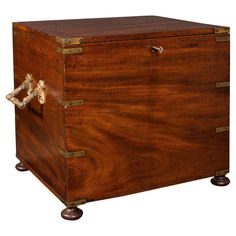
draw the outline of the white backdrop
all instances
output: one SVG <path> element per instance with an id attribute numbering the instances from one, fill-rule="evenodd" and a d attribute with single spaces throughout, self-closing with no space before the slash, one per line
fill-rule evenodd
<path id="1" fill-rule="evenodd" d="M 55 1 L 9 0 L 0 2 L 0 75 L 1 79 L 0 94 L 0 143 L 1 147 L 0 178 L 0 235 L 26 235 L 33 235 L 37 236 L 48 235 L 100 235 L 104 236 L 139 235 L 176 235 L 187 236 L 212 235 L 216 236 L 229 235 L 236 235 L 235 217 L 236 207 L 235 195 L 236 191 L 235 187 L 236 177 L 235 158 L 236 146 L 234 141 L 236 128 L 235 124 L 236 114 L 235 110 L 236 92 L 235 72 L 236 56 L 235 51 L 236 21 L 234 1 L 212 1 L 208 0 L 200 1 L 181 0 L 175 1 L 166 0 L 162 1 L 154 0 L 121 0 L 117 1 L 107 0 L 94 1 L 90 0 L 80 1 L 73 0 Z M 229 176 L 232 184 L 224 188 L 216 187 L 210 184 L 210 179 L 205 179 L 128 196 L 85 204 L 80 208 L 84 210 L 84 216 L 79 221 L 71 222 L 61 219 L 60 212 L 65 206 L 29 172 L 20 173 L 16 171 L 14 167 L 17 162 L 15 155 L 14 108 L 4 97 L 13 89 L 12 38 L 11 25 L 13 21 L 21 21 L 55 19 L 84 18 L 119 16 L 131 16 L 133 15 L 157 15 L 205 23 L 231 26 L 231 138 L 231 172 Z"/>

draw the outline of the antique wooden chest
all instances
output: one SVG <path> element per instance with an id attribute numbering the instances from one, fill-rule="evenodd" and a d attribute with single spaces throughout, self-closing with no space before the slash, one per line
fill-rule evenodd
<path id="1" fill-rule="evenodd" d="M 83 213 L 77 206 L 87 202 L 130 194 L 174 184 L 214 176 L 211 182 L 216 185 L 223 186 L 229 184 L 229 179 L 225 176 L 229 171 L 229 65 L 230 61 L 229 28 L 153 16 L 134 17 L 30 22 L 13 23 L 14 67 L 15 90 L 6 97 L 15 104 L 16 126 L 16 155 L 20 162 L 16 167 L 19 171 L 30 170 L 68 207 L 62 211 L 62 217 L 69 220 L 78 219 Z"/>

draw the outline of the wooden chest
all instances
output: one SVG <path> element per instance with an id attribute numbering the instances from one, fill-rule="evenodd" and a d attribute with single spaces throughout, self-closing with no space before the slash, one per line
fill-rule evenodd
<path id="1" fill-rule="evenodd" d="M 16 124 L 16 155 L 20 162 L 16 167 L 23 171 L 28 169 L 38 177 L 67 207 L 61 214 L 66 219 L 78 219 L 83 213 L 77 206 L 87 202 L 125 195 L 202 178 L 213 176 L 212 183 L 221 186 L 229 184 L 229 179 L 225 176 L 229 169 L 229 28 L 183 21 L 155 16 L 136 17 L 70 20 L 13 23 L 14 47 L 14 80 L 16 89 L 6 97 L 15 104 Z"/>

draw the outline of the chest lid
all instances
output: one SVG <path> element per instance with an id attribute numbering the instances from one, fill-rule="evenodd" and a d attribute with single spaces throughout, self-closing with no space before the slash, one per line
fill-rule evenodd
<path id="1" fill-rule="evenodd" d="M 44 21 L 22 22 L 13 23 L 13 28 L 16 29 L 24 30 L 56 42 L 64 46 L 69 45 L 73 45 L 89 43 L 104 42 L 138 39 L 154 38 L 180 36 L 195 35 L 201 35 L 217 33 L 224 33 L 229 32 L 229 28 L 186 21 L 154 16 L 139 16 L 135 17 L 127 17 L 105 18 L 84 19 L 62 20 Z"/>

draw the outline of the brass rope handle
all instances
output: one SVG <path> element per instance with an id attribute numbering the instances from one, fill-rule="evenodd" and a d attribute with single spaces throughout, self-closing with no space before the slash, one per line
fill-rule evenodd
<path id="1" fill-rule="evenodd" d="M 22 82 L 20 86 L 15 89 L 9 94 L 5 97 L 20 109 L 26 108 L 25 107 L 29 102 L 33 100 L 33 98 L 37 96 L 38 100 L 40 104 L 44 104 L 46 102 L 45 91 L 45 87 L 46 89 L 45 83 L 43 80 L 39 80 L 39 81 L 34 89 L 33 90 L 32 84 L 33 78 L 31 74 L 27 74 L 25 77 L 25 80 Z M 27 90 L 27 92 L 28 96 L 27 96 L 21 101 L 14 96 L 16 96 L 23 90 Z"/>

